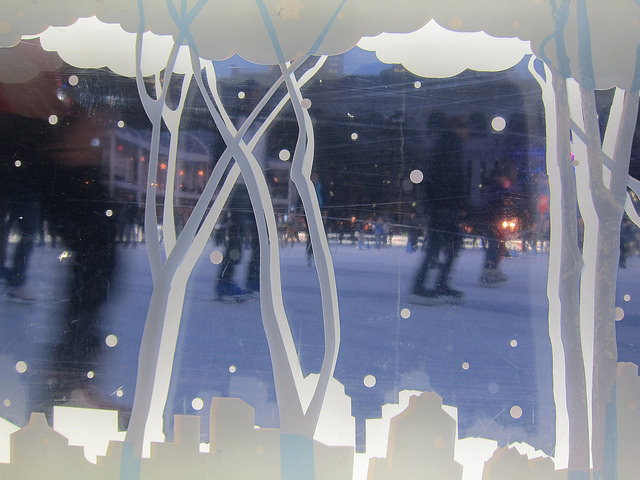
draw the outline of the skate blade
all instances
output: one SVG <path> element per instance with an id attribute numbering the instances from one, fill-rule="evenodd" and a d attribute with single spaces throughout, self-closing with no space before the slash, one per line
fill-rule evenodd
<path id="1" fill-rule="evenodd" d="M 479 284 L 483 287 L 488 288 L 497 288 L 503 285 L 508 280 L 504 279 L 506 280 L 496 281 L 488 281 L 480 280 Z"/>
<path id="2" fill-rule="evenodd" d="M 436 297 L 426 297 L 418 295 L 412 294 L 409 298 L 409 303 L 428 306 L 435 306 L 444 304 L 443 299 Z"/>
<path id="3" fill-rule="evenodd" d="M 214 300 L 223 303 L 229 303 L 233 304 L 244 303 L 252 300 L 256 298 L 254 295 L 247 294 L 249 295 L 229 296 L 216 297 Z"/>
<path id="4" fill-rule="evenodd" d="M 465 301 L 464 297 L 445 297 L 442 299 L 444 304 L 445 303 L 449 305 L 460 305 L 465 303 Z"/>
<path id="5" fill-rule="evenodd" d="M 34 298 L 23 298 L 15 296 L 10 295 L 6 295 L 7 300 L 11 303 L 17 304 L 28 305 L 32 304 L 36 301 L 35 300 Z"/>

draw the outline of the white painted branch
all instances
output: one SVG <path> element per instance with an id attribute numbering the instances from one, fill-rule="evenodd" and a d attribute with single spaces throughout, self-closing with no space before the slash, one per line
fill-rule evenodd
<path id="1" fill-rule="evenodd" d="M 207 208 L 224 173 L 231 159 L 231 152 L 227 147 L 218 161 L 217 161 L 213 171 L 184 228 L 178 238 L 178 242 L 190 241 L 196 233 L 197 229 L 204 217 Z M 280 85 L 284 82 L 284 78 L 280 76 L 253 110 L 240 128 L 236 137 L 238 139 L 242 139 L 259 114 L 276 92 Z M 289 100 L 289 96 L 287 92 L 283 97 L 275 108 L 271 111 L 269 115 L 256 132 L 248 145 L 252 151 L 258 141 L 272 122 Z M 299 67 L 303 62 L 297 62 L 290 68 L 294 69 Z M 306 82 L 311 77 L 307 77 Z"/>
<path id="2" fill-rule="evenodd" d="M 234 137 L 221 115 L 216 109 L 208 94 L 199 70 L 198 56 L 194 46 L 190 45 L 193 67 L 197 84 L 214 121 L 232 155 L 239 164 L 253 207 L 257 225 L 260 244 L 260 262 L 261 310 L 264 327 L 270 349 L 280 413 L 281 429 L 286 433 L 297 433 L 301 425 L 302 409 L 297 393 L 297 386 L 302 384 L 302 375 L 283 304 L 279 265 L 279 245 L 275 218 L 266 181 L 257 161 L 244 142 Z"/>
<path id="3" fill-rule="evenodd" d="M 260 239 L 261 267 L 260 273 L 262 318 L 270 348 L 281 417 L 281 433 L 286 434 L 308 433 L 301 421 L 303 417 L 299 392 L 303 378 L 283 304 L 279 273 L 279 246 L 273 208 L 264 176 L 250 148 L 242 140 L 242 135 L 236 132 L 218 96 L 214 84 L 210 96 L 204 85 L 197 52 L 191 36 L 182 31 L 179 39 L 185 34 L 190 47 L 192 67 L 196 77 L 196 82 L 212 117 L 227 146 L 230 156 L 235 158 L 246 182 L 254 211 Z M 142 389 L 134 404 L 134 429 L 127 433 L 127 440 L 147 448 L 148 441 L 161 435 L 161 422 L 153 422 L 154 418 L 161 418 L 163 407 L 152 398 L 162 399 L 161 391 L 168 387 L 168 377 L 159 372 L 170 372 L 173 364 L 173 354 L 178 331 L 182 305 L 178 297 L 184 298 L 184 286 L 197 256 L 194 252 L 204 245 L 226 198 L 222 196 L 216 200 L 194 242 L 182 232 L 161 271 L 159 281 L 154 283 L 154 294 L 156 301 L 150 305 L 150 311 L 164 308 L 167 313 L 158 329 L 156 317 L 148 315 L 144 336 L 141 351 L 148 351 L 146 372 L 154 375 L 141 375 L 139 370 L 138 381 L 151 387 Z M 234 166 L 232 175 L 223 186 L 226 196 L 230 192 L 239 170 Z M 149 416 L 144 420 L 141 407 L 150 403 Z M 165 71 L 166 86 L 170 80 L 172 67 Z M 179 311 L 173 312 L 170 319 L 168 313 L 178 307 L 175 303 L 180 303 Z M 185 241 L 185 248 L 178 249 L 178 243 Z M 217 111 L 211 99 L 212 95 L 220 111 Z M 169 9 L 176 13 L 172 3 L 168 3 Z M 166 349 L 171 350 L 170 355 L 162 354 Z M 196 247 L 188 251 L 190 243 Z M 173 298 L 172 306 L 166 303 Z M 206 208 L 204 201 L 200 208 Z M 141 26 L 143 16 L 141 7 Z M 178 278 L 173 278 L 174 272 Z"/>
<path id="4" fill-rule="evenodd" d="M 149 452 L 149 443 L 163 438 L 163 415 L 170 385 L 177 341 L 180 327 L 182 312 L 188 279 L 206 244 L 234 185 L 239 173 L 239 168 L 235 164 L 217 196 L 202 225 L 185 255 L 183 260 L 177 267 L 175 273 L 171 277 L 169 292 L 165 307 L 165 314 L 156 357 L 149 359 L 154 365 L 151 390 L 148 400 L 148 413 L 144 427 L 143 448 L 143 455 L 147 456 Z"/>
<path id="5" fill-rule="evenodd" d="M 152 134 L 148 164 L 148 173 L 145 204 L 145 220 L 144 224 L 145 240 L 147 246 L 151 272 L 154 283 L 159 279 L 159 272 L 163 264 L 158 233 L 158 223 L 156 207 L 157 174 L 162 114 L 165 105 L 168 88 L 160 89 L 160 82 L 156 78 L 155 87 L 157 92 L 161 92 L 157 99 L 152 99 L 147 93 L 142 74 L 141 66 L 142 44 L 144 26 L 141 22 L 136 39 L 136 84 L 143 106 L 152 125 Z M 169 55 L 164 73 L 164 85 L 169 85 L 180 45 L 174 44 Z"/>
<path id="6" fill-rule="evenodd" d="M 158 100 L 150 97 L 145 86 L 141 68 L 142 47 L 143 41 L 144 25 L 140 25 L 140 29 L 137 33 L 136 38 L 135 52 L 136 58 L 136 84 L 139 96 L 147 117 L 154 118 L 158 115 L 158 110 L 162 110 Z"/>
<path id="7" fill-rule="evenodd" d="M 169 157 L 168 155 L 165 193 L 163 211 L 163 241 L 165 252 L 165 257 L 169 256 L 176 243 L 176 233 L 174 208 L 175 186 L 179 132 L 179 128 L 182 115 L 192 76 L 191 74 L 185 74 L 182 80 L 181 90 L 179 102 L 174 111 L 168 107 L 164 108 L 162 116 L 165 124 L 169 130 L 170 136 Z"/>
<path id="8" fill-rule="evenodd" d="M 174 250 L 167 260 L 165 268 L 172 271 L 182 260 L 182 256 L 177 252 L 184 252 L 194 237 L 206 211 L 208 205 L 228 165 L 232 155 L 231 150 L 227 147 L 216 164 L 203 192 L 199 198 L 183 230 L 179 236 Z M 234 137 L 238 141 L 244 136 L 261 111 L 276 92 L 284 80 L 282 75 L 268 91 L 250 114 Z M 270 113 L 249 142 L 248 148 L 253 150 L 259 140 L 276 117 L 289 100 L 288 92 L 283 97 L 278 104 Z M 311 77 L 307 71 L 302 80 L 305 84 Z M 297 61 L 290 69 L 291 71 L 301 65 L 303 61 Z"/>
<path id="9" fill-rule="evenodd" d="M 216 106 L 221 113 L 226 111 L 219 94 L 217 87 L 217 77 L 215 71 L 214 66 L 212 61 L 205 61 L 204 64 L 205 71 L 210 93 L 214 100 Z M 228 130 L 233 132 L 234 126 L 229 116 L 223 113 L 222 117 Z"/>
<path id="10" fill-rule="evenodd" d="M 611 175 L 608 190 L 603 180 L 606 154 L 601 148 L 594 92 L 573 84 L 570 90 L 572 102 L 572 118 L 576 126 L 573 145 L 576 158 L 580 163 L 576 168 L 579 205 L 584 225 L 583 258 L 585 264 L 581 278 L 580 300 L 581 304 L 581 333 L 589 402 L 593 468 L 598 472 L 603 470 L 606 426 L 606 412 L 615 383 L 617 351 L 614 314 L 616 277 L 618 268 L 620 228 L 629 178 L 628 172 L 631 136 L 628 131 L 635 126 L 634 101 L 625 97 L 624 104 L 620 103 L 620 92 L 615 99 L 610 118 L 611 124 L 607 126 L 608 136 L 605 147 L 611 149 L 612 138 L 616 139 L 614 157 L 610 163 Z"/>
<path id="11" fill-rule="evenodd" d="M 163 87 L 162 79 L 160 71 L 154 73 L 154 82 L 153 86 L 154 88 L 157 101 L 159 104 L 159 99 L 162 97 Z M 167 106 L 165 105 L 161 105 L 163 111 Z"/>
<path id="12" fill-rule="evenodd" d="M 598 252 L 595 283 L 592 287 L 596 298 L 595 311 L 594 403 L 593 408 L 594 423 L 592 449 L 594 468 L 599 473 L 605 468 L 605 451 L 607 440 L 607 410 L 612 398 L 612 393 L 615 387 L 616 367 L 618 357 L 615 320 L 615 297 L 620 250 L 619 248 L 621 223 L 626 201 L 631 150 L 638 111 L 638 92 L 625 93 L 613 158 L 614 162 L 609 195 L 606 199 L 609 203 L 605 205 L 597 212 L 600 220 L 598 236 Z M 600 159 L 604 153 L 596 152 Z"/>
<path id="13" fill-rule="evenodd" d="M 620 125 L 622 118 L 625 92 L 621 88 L 616 88 L 609 112 L 608 120 L 602 144 L 602 151 L 604 155 L 610 159 L 614 159 L 614 154 L 620 131 Z M 615 167 L 614 161 L 604 162 L 606 168 L 603 169 L 603 174 L 604 184 L 606 188 L 611 189 L 611 181 L 612 171 Z M 628 175 L 628 171 L 623 173 Z"/>
<path id="14" fill-rule="evenodd" d="M 591 190 L 592 183 L 602 182 L 602 171 L 597 176 L 593 170 L 593 163 L 590 170 L 588 164 L 588 133 L 583 137 L 573 135 L 572 149 L 577 164 L 576 171 L 578 202 L 584 227 L 583 248 L 583 259 L 585 265 L 581 281 L 581 294 L 585 294 L 581 301 L 581 333 L 587 391 L 587 399 L 589 412 L 589 432 L 592 432 L 592 415 L 593 369 L 595 317 L 594 319 L 595 297 L 593 293 L 587 294 L 588 284 L 595 283 L 595 256 L 597 252 L 597 238 L 586 231 L 592 231 L 598 220 L 594 201 L 595 197 Z M 583 105 L 578 84 L 571 80 L 568 82 L 569 100 L 573 123 L 577 124 L 581 130 L 586 132 L 585 123 L 583 119 Z"/>
<path id="15" fill-rule="evenodd" d="M 587 192 L 593 192 L 588 201 L 592 201 L 596 198 L 602 201 L 608 193 L 603 181 L 600 134 L 596 109 L 594 91 L 589 92 L 583 88 L 573 79 L 567 79 L 567 86 L 571 120 L 580 130 L 584 132 L 584 136 L 573 139 L 573 152 L 579 162 L 579 167 L 576 171 L 578 177 L 586 182 Z M 587 202 L 587 197 L 582 199 Z"/>
<path id="16" fill-rule="evenodd" d="M 569 115 L 565 79 L 555 74 L 545 64 L 545 78 L 534 70 L 533 56 L 529 64 L 529 70 L 540 85 L 545 109 L 547 150 L 547 169 L 550 191 L 550 251 L 547 293 L 549 300 L 549 330 L 553 360 L 553 388 L 556 411 L 556 436 L 555 463 L 558 468 L 567 468 L 575 472 L 587 472 L 589 468 L 589 447 L 584 369 L 580 341 L 578 287 L 582 263 L 577 241 L 576 191 L 573 168 L 570 162 L 569 135 Z"/>
<path id="17" fill-rule="evenodd" d="M 155 285 L 158 280 L 162 262 L 157 227 L 157 218 L 155 209 L 157 161 L 160 139 L 160 121 L 162 107 L 158 101 L 150 98 L 145 87 L 141 69 L 141 61 L 143 30 L 141 25 L 141 30 L 137 33 L 136 42 L 136 82 L 138 93 L 146 113 L 152 125 L 152 131 L 148 164 L 148 171 L 146 187 L 144 229 L 152 280 Z"/>
<path id="18" fill-rule="evenodd" d="M 195 237 L 193 243 L 176 272 L 176 278 L 188 278 L 209 240 L 212 232 L 216 224 L 234 186 L 240 174 L 240 169 L 237 163 L 231 168 L 212 206 L 206 216 L 201 227 Z"/>
<path id="19" fill-rule="evenodd" d="M 220 214 L 220 210 L 228 198 L 228 194 L 238 178 L 240 171 L 237 164 L 230 170 L 216 199 L 203 222 L 203 215 L 225 171 L 231 157 L 230 150 L 226 149 L 214 168 L 205 188 L 177 241 L 162 270 L 162 279 L 174 278 L 167 294 L 169 298 L 165 302 L 159 292 L 153 299 L 149 311 L 154 313 L 146 321 L 142 348 L 144 360 L 139 362 L 136 396 L 127 438 L 135 443 L 147 457 L 149 450 L 149 441 L 162 439 L 162 418 L 168 392 L 185 291 L 186 283 L 195 263 L 201 254 Z M 241 138 L 276 91 L 280 83 L 276 82 L 255 108 L 235 136 L 236 140 Z M 248 145 L 251 150 L 290 98 L 286 93 L 254 135 Z M 163 308 L 165 312 L 162 324 L 149 320 L 156 317 Z M 307 71 L 301 80 L 305 82 L 312 77 Z"/>
<path id="20" fill-rule="evenodd" d="M 316 192 L 310 177 L 313 164 L 314 148 L 314 138 L 312 122 L 307 110 L 303 108 L 300 88 L 293 74 L 286 76 L 285 80 L 290 93 L 299 127 L 299 134 L 291 168 L 291 177 L 301 198 L 313 247 L 313 253 L 321 292 L 325 340 L 324 346 L 325 351 L 319 379 L 310 403 L 305 413 L 305 421 L 312 436 L 315 430 L 328 385 L 334 373 L 340 342 L 340 323 L 335 273 Z M 283 75 L 286 70 L 285 64 L 280 64 Z"/>
<path id="21" fill-rule="evenodd" d="M 625 211 L 629 217 L 636 225 L 640 227 L 640 217 L 635 209 L 635 208 L 628 192 L 627 193 L 625 203 Z M 608 185 L 610 185 L 609 181 L 611 173 L 614 167 L 614 163 L 613 159 L 603 152 L 602 157 L 605 169 L 604 178 Z M 639 181 L 627 173 L 626 179 L 627 187 L 638 195 L 640 195 L 640 181 Z M 587 135 L 584 132 L 579 126 L 572 122 L 571 129 L 574 135 L 584 143 Z"/>
<path id="22" fill-rule="evenodd" d="M 173 271 L 162 263 L 157 227 L 156 197 L 158 160 L 162 114 L 162 108 L 155 108 L 156 105 L 164 105 L 167 89 L 164 89 L 157 103 L 147 111 L 155 115 L 149 118 L 152 124 L 152 136 L 151 140 L 145 212 L 145 239 L 148 245 L 149 257 L 153 278 L 153 291 L 148 310 L 138 360 L 138 371 L 136 383 L 136 390 L 130 423 L 127 431 L 126 440 L 133 443 L 138 454 L 148 455 L 150 441 L 163 441 L 162 424 L 162 415 L 166 398 L 157 400 L 158 390 L 155 386 L 158 377 L 162 377 L 164 364 L 167 360 L 162 353 L 162 341 L 168 334 L 165 330 L 168 318 L 180 317 L 182 309 L 185 290 L 180 285 L 172 286 Z M 177 52 L 177 46 L 173 47 L 167 66 L 169 71 L 173 68 Z M 165 71 L 165 82 L 172 75 Z M 142 75 L 139 67 L 138 74 Z"/>

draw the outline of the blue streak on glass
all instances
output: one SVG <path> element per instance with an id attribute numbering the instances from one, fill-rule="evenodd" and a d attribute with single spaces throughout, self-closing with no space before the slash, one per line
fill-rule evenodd
<path id="1" fill-rule="evenodd" d="M 272 43 L 277 55 L 279 63 L 285 63 L 285 59 L 277 34 L 275 27 L 264 4 L 263 0 L 256 0 L 257 5 L 260 11 L 265 26 L 271 39 Z"/>
<path id="2" fill-rule="evenodd" d="M 195 18 L 209 1 L 207 0 L 200 0 L 187 14 L 186 9 L 186 2 L 183 1 L 181 5 L 182 14 L 180 16 L 171 0 L 166 0 L 166 5 L 173 20 L 180 29 L 180 34 L 183 39 L 187 34 L 184 33 L 188 28 Z"/>
<path id="3" fill-rule="evenodd" d="M 583 86 L 590 90 L 595 90 L 595 76 L 593 66 L 592 50 L 591 43 L 589 22 L 586 4 L 585 0 L 578 0 L 577 18 L 578 28 L 578 55 L 580 71 L 580 80 Z"/>
<path id="4" fill-rule="evenodd" d="M 548 43 L 554 38 L 553 34 L 550 35 L 546 37 L 545 37 L 541 43 L 540 48 L 539 55 L 542 61 L 548 65 L 552 66 L 553 65 L 545 51 L 545 49 Z"/>
<path id="5" fill-rule="evenodd" d="M 208 2 L 208 0 L 201 0 L 187 13 L 185 13 L 186 3 L 184 0 L 182 6 L 183 15 L 179 15 L 171 0 L 166 0 L 166 5 L 173 20 L 179 28 L 180 32 L 175 42 L 176 44 L 180 45 L 183 39 L 187 38 L 187 41 L 192 47 L 196 55 L 199 56 L 196 44 L 189 27 L 197 15 Z"/>
<path id="6" fill-rule="evenodd" d="M 322 42 L 326 36 L 346 2 L 346 0 L 342 0 L 342 1 L 323 30 L 318 38 L 312 46 L 309 52 L 309 55 L 314 55 L 319 48 Z"/>
<path id="7" fill-rule="evenodd" d="M 640 45 L 639 45 L 636 52 L 635 70 L 630 92 L 635 92 L 636 96 L 640 88 Z M 635 1 L 640 2 L 640 0 Z"/>
<path id="8" fill-rule="evenodd" d="M 138 0 L 138 4 L 139 16 L 140 16 L 139 21 L 139 30 L 141 33 L 144 32 L 145 28 L 145 22 L 144 9 L 143 0 Z"/>
<path id="9" fill-rule="evenodd" d="M 555 41 L 556 52 L 558 60 L 558 69 L 561 76 L 568 79 L 571 75 L 571 71 L 569 59 L 566 53 L 566 48 L 564 40 L 564 32 L 569 16 L 569 8 L 571 0 L 563 0 L 561 5 L 558 8 L 555 1 L 551 0 L 552 13 L 555 26 L 553 37 Z M 551 38 L 545 39 L 544 45 L 546 45 Z M 546 63 L 549 65 L 553 65 L 551 64 L 546 57 Z M 547 56 L 543 53 L 543 59 Z"/>
<path id="10" fill-rule="evenodd" d="M 120 480 L 140 480 L 141 460 L 135 456 L 133 443 L 129 442 L 124 442 L 122 445 L 120 465 Z"/>
<path id="11" fill-rule="evenodd" d="M 281 458 L 281 476 L 282 480 L 315 480 L 314 445 L 313 440 L 302 435 L 286 434 L 281 434 L 280 438 Z"/>

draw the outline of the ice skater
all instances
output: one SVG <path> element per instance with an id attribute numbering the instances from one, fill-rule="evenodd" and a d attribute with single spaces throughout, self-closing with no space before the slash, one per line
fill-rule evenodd
<path id="1" fill-rule="evenodd" d="M 231 194 L 227 208 L 226 231 L 223 260 L 219 268 L 215 287 L 217 299 L 222 301 L 229 300 L 240 301 L 248 299 L 260 290 L 259 279 L 259 242 L 257 229 L 248 193 L 245 184 L 238 183 Z M 245 287 L 238 284 L 236 276 L 236 269 L 243 257 L 244 241 L 248 236 L 251 254 L 247 269 Z"/>
<path id="2" fill-rule="evenodd" d="M 466 208 L 467 196 L 467 186 L 465 170 L 463 164 L 463 142 L 467 135 L 466 123 L 461 118 L 452 118 L 448 126 L 445 121 L 443 131 L 437 136 L 430 159 L 423 166 L 425 195 L 427 199 L 429 212 L 425 253 L 422 261 L 415 275 L 411 292 L 417 302 L 429 304 L 436 303 L 440 300 L 461 300 L 465 294 L 461 291 L 451 287 L 451 274 L 454 263 L 462 247 L 463 237 L 460 225 Z M 437 276 L 432 287 L 427 288 L 429 269 L 437 269 Z"/>

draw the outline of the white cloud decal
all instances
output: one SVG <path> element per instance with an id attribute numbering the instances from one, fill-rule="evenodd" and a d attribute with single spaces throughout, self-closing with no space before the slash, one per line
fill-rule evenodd
<path id="1" fill-rule="evenodd" d="M 57 51 L 63 60 L 69 64 L 82 68 L 98 68 L 107 67 L 114 72 L 120 75 L 131 77 L 135 76 L 135 50 L 136 34 L 125 32 L 118 24 L 104 24 L 94 17 L 80 19 L 72 25 L 67 27 L 50 27 L 40 37 L 43 48 L 50 51 Z M 147 31 L 144 36 L 141 64 L 143 75 L 149 75 L 160 71 L 166 67 L 168 55 L 173 45 L 173 37 L 166 35 L 156 35 Z M 191 66 L 187 49 L 182 47 L 176 61 L 174 72 L 179 73 L 191 73 Z"/>
<path id="2" fill-rule="evenodd" d="M 403 34 L 394 34 L 384 33 L 374 37 L 363 37 L 357 45 L 361 48 L 375 52 L 378 58 L 384 63 L 399 63 L 413 73 L 422 77 L 444 78 L 454 76 L 467 69 L 482 71 L 499 71 L 507 69 L 518 63 L 526 54 L 531 53 L 529 43 L 515 38 L 508 39 L 491 37 L 483 32 L 467 33 L 453 32 L 445 29 L 432 20 L 426 25 L 413 33 Z"/>

